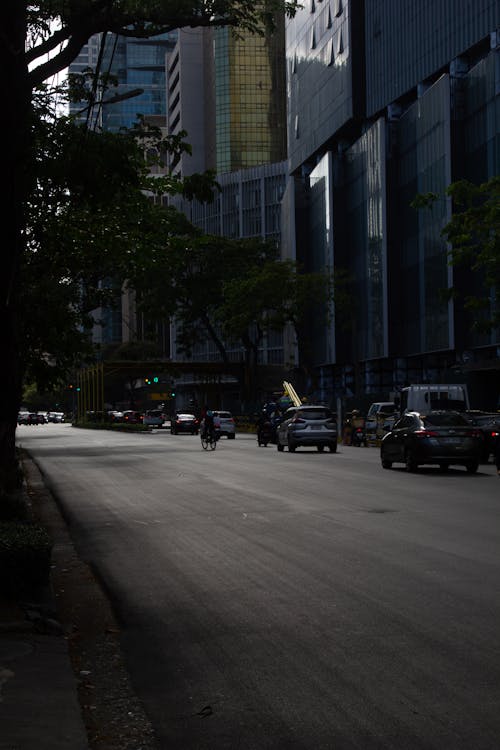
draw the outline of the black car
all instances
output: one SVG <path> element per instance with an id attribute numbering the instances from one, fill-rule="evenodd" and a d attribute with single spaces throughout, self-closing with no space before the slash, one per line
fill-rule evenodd
<path id="1" fill-rule="evenodd" d="M 321 452 L 326 447 L 332 452 L 336 452 L 338 436 L 336 418 L 332 411 L 328 407 L 317 405 L 303 405 L 287 409 L 282 420 L 277 428 L 276 436 L 277 450 L 281 452 L 287 445 L 289 452 L 294 452 L 297 447 L 302 446 L 316 447 Z"/>
<path id="2" fill-rule="evenodd" d="M 171 420 L 171 434 L 176 435 L 180 433 L 189 433 L 193 435 L 198 434 L 199 428 L 199 421 L 193 414 L 187 413 L 177 413 Z"/>
<path id="3" fill-rule="evenodd" d="M 426 413 L 412 412 L 406 413 L 395 422 L 393 429 L 384 436 L 381 443 L 381 461 L 383 468 L 390 469 L 395 462 L 404 463 L 408 471 L 415 472 L 420 465 L 429 464 L 437 465 L 443 470 L 447 470 L 450 465 L 464 465 L 469 473 L 476 472 L 480 462 L 483 440 L 481 432 L 467 421 L 463 415 L 458 412 L 445 410 L 433 410 Z"/>
<path id="4" fill-rule="evenodd" d="M 481 455 L 481 461 L 488 463 L 490 456 L 495 454 L 497 442 L 500 440 L 500 413 L 496 412 L 469 411 L 464 413 L 465 418 L 482 433 L 483 439 L 483 447 Z"/>

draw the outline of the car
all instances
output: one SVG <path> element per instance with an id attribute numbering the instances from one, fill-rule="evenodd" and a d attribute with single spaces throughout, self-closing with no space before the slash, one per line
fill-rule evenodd
<path id="1" fill-rule="evenodd" d="M 163 413 L 159 410 L 148 410 L 143 414 L 142 421 L 144 425 L 151 426 L 162 427 L 164 423 L 165 419 Z"/>
<path id="2" fill-rule="evenodd" d="M 180 433 L 189 433 L 193 435 L 198 434 L 199 428 L 199 421 L 194 414 L 187 413 L 176 413 L 171 421 L 171 434 L 176 435 Z"/>
<path id="3" fill-rule="evenodd" d="M 30 413 L 26 411 L 19 411 L 17 419 L 17 423 L 20 427 L 20 425 L 25 425 L 29 424 L 29 419 Z"/>
<path id="4" fill-rule="evenodd" d="M 130 424 L 142 424 L 142 415 L 140 412 L 132 410 L 128 410 L 123 413 L 123 422 Z"/>
<path id="5" fill-rule="evenodd" d="M 381 437 L 384 429 L 383 425 L 396 414 L 397 408 L 394 402 L 375 402 L 370 405 L 367 413 L 365 423 L 365 433 L 370 439 Z"/>
<path id="6" fill-rule="evenodd" d="M 214 424 L 219 436 L 225 436 L 229 439 L 234 439 L 236 431 L 235 421 L 230 411 L 214 410 Z"/>
<path id="7" fill-rule="evenodd" d="M 108 411 L 108 417 L 111 423 L 120 423 L 124 422 L 124 414 L 122 411 L 116 410 L 110 410 L 112 411 Z"/>
<path id="8" fill-rule="evenodd" d="M 39 415 L 38 413 L 31 412 L 29 413 L 23 413 L 21 420 L 20 422 L 18 416 L 18 424 L 31 425 L 36 425 L 45 424 L 45 418 L 43 415 Z"/>
<path id="9" fill-rule="evenodd" d="M 63 412 L 48 412 L 47 415 L 47 422 L 52 423 L 62 423 L 65 421 L 64 414 Z"/>
<path id="10" fill-rule="evenodd" d="M 500 440 L 500 412 L 488 412 L 469 410 L 471 411 L 463 412 L 463 416 L 473 425 L 477 427 L 481 432 L 483 436 L 483 448 L 481 458 L 483 462 L 488 463 L 490 456 L 495 454 L 497 441 Z"/>
<path id="11" fill-rule="evenodd" d="M 390 469 L 394 463 L 404 463 L 408 472 L 416 472 L 421 465 L 437 465 L 443 470 L 447 470 L 450 465 L 464 465 L 468 473 L 475 473 L 479 465 L 483 441 L 481 431 L 467 421 L 461 413 L 450 410 L 431 410 L 427 413 L 415 412 L 407 412 L 396 421 L 392 429 L 382 438 L 380 450 L 382 468 Z"/>
<path id="12" fill-rule="evenodd" d="M 287 445 L 289 452 L 294 452 L 298 446 L 307 446 L 316 447 L 320 453 L 327 447 L 334 454 L 337 450 L 338 432 L 336 418 L 334 414 L 328 407 L 319 405 L 303 405 L 287 409 L 277 429 L 276 438 L 278 452 L 282 452 Z"/>

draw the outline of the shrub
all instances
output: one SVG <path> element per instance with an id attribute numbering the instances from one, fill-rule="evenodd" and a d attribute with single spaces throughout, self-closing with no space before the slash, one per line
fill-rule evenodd
<path id="1" fill-rule="evenodd" d="M 45 529 L 31 522 L 1 521 L 0 526 L 0 591 L 9 596 L 29 593 L 39 586 L 47 584 L 49 579 L 52 545 L 52 540 Z"/>
<path id="2" fill-rule="evenodd" d="M 0 493 L 0 521 L 12 521 L 16 520 L 21 521 L 27 521 L 29 517 L 29 511 L 24 494 L 20 491 L 14 491 L 16 492 L 4 493 Z"/>

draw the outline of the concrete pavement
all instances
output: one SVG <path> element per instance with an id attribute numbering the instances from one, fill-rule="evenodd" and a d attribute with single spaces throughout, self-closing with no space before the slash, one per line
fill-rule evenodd
<path id="1" fill-rule="evenodd" d="M 78 698 L 78 682 L 72 668 L 64 626 L 58 621 L 56 597 L 51 584 L 32 596 L 29 601 L 14 601 L 0 597 L 0 750 L 88 750 L 89 745 Z M 75 554 L 64 523 L 58 523 L 56 533 L 52 525 L 50 532 L 54 542 L 52 561 L 53 567 L 64 567 L 70 554 Z M 25 468 L 28 475 L 28 496 L 36 496 L 37 503 L 45 504 L 51 513 L 58 514 L 56 506 L 43 484 L 40 474 L 32 462 L 26 461 Z"/>

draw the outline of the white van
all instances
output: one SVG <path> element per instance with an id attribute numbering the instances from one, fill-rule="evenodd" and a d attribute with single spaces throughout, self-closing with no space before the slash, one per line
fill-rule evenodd
<path id="1" fill-rule="evenodd" d="M 443 409 L 461 411 L 470 410 L 469 400 L 467 386 L 464 384 L 414 384 L 401 389 L 400 397 L 399 410 L 401 414 L 411 411 L 424 412 L 431 410 L 439 410 Z"/>

